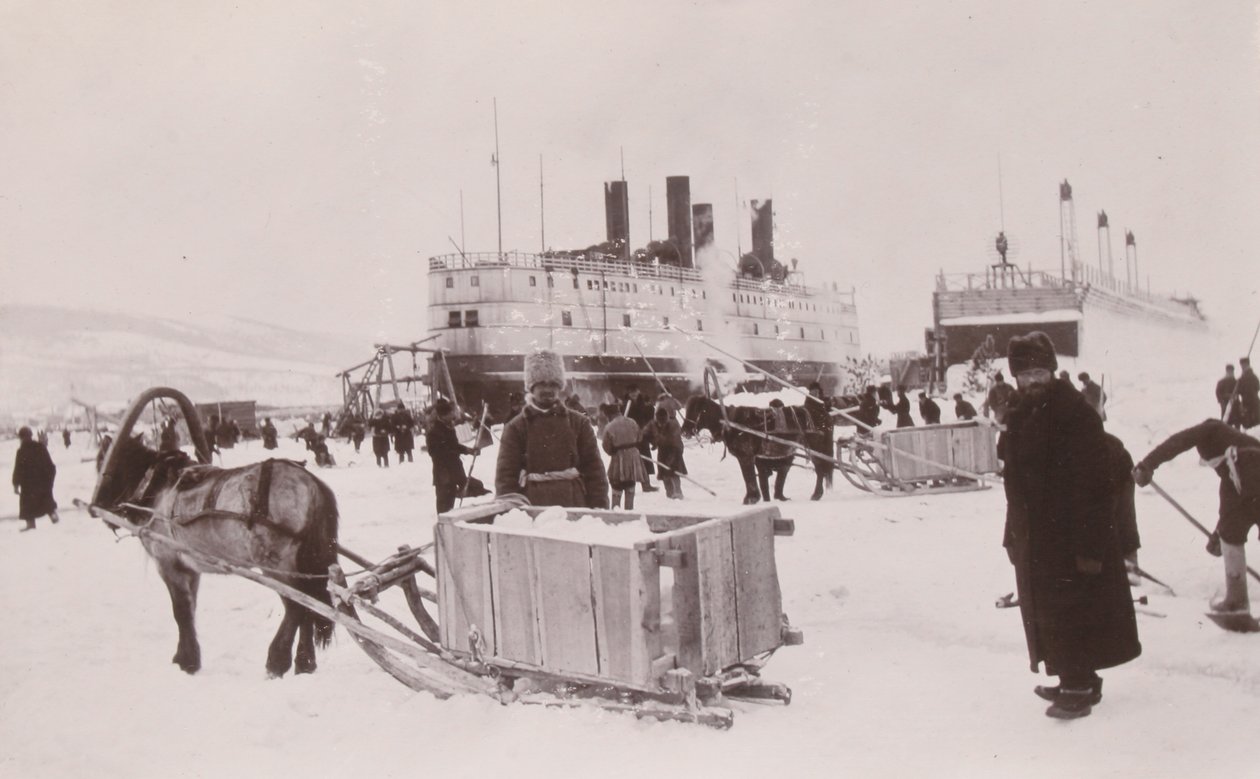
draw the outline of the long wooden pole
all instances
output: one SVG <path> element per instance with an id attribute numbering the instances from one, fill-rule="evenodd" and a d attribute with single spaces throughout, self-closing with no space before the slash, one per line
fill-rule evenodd
<path id="1" fill-rule="evenodd" d="M 659 468 L 671 470 L 678 476 L 697 486 L 714 497 L 718 497 L 717 493 L 693 479 L 686 474 L 679 473 L 671 468 L 648 456 L 640 453 L 640 457 L 647 462 L 655 464 Z"/>
<path id="2" fill-rule="evenodd" d="M 488 410 L 488 405 L 483 405 L 482 413 L 476 433 L 473 457 L 463 486 L 460 492 L 458 505 L 462 507 L 462 502 L 466 495 L 469 484 L 472 478 L 472 474 L 475 467 L 480 450 L 480 436 L 485 424 L 485 421 Z"/>
<path id="3" fill-rule="evenodd" d="M 1149 485 L 1187 520 L 1205 535 L 1211 538 L 1212 534 L 1207 528 L 1196 519 L 1164 490 L 1158 484 L 1152 480 Z M 1258 581 L 1260 581 L 1260 574 L 1247 565 L 1247 570 L 1250 575 Z"/>

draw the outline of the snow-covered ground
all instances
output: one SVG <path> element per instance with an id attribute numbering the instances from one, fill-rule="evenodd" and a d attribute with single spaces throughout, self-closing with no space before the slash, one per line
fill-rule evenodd
<path id="1" fill-rule="evenodd" d="M 1031 687 L 1045 679 L 1030 673 L 1017 609 L 994 609 L 994 600 L 1014 587 L 1000 540 L 1005 502 L 1000 489 L 929 497 L 883 498 L 857 492 L 840 479 L 821 502 L 809 502 L 813 474 L 794 469 L 781 510 L 796 521 L 796 534 L 776 541 L 785 611 L 806 636 L 804 646 L 783 648 L 767 665 L 764 676 L 794 688 L 791 706 L 738 704 L 734 729 L 723 733 L 692 725 L 648 722 L 609 713 L 508 706 L 472 696 L 442 701 L 406 689 L 377 668 L 340 630 L 315 675 L 267 680 L 262 663 L 280 614 L 279 599 L 251 582 L 215 576 L 203 580 L 198 614 L 204 670 L 190 677 L 170 663 L 176 635 L 165 588 L 135 539 L 115 540 L 103 525 L 70 506 L 71 498 L 91 495 L 93 454 L 81 437 L 68 450 L 53 442 L 63 523 L 20 535 L 14 518 L 0 523 L 0 775 L 13 777 L 558 776 L 581 772 L 603 777 L 812 776 L 1255 776 L 1257 769 L 1255 725 L 1260 722 L 1260 637 L 1223 633 L 1201 615 L 1222 582 L 1221 564 L 1203 551 L 1204 538 L 1149 489 L 1138 494 L 1143 566 L 1178 592 L 1143 585 L 1151 613 L 1138 616 L 1144 655 L 1125 667 L 1106 672 L 1105 699 L 1089 718 L 1067 723 L 1047 718 Z M 431 539 L 434 505 L 428 457 L 383 471 L 339 441 L 333 448 L 340 467 L 318 472 L 338 494 L 343 544 L 374 559 Z M 1109 426 L 1139 458 L 1167 434 L 1213 414 L 1214 373 L 1174 374 L 1151 365 L 1145 374 L 1114 378 Z M 737 510 L 742 489 L 736 464 L 717 448 L 688 448 L 691 475 L 723 496 L 715 499 L 684 482 L 685 510 L 719 514 Z M 1215 522 L 1217 480 L 1188 454 L 1159 470 L 1157 480 L 1207 525 Z M 263 458 L 257 442 L 226 452 L 228 465 Z M 677 509 L 661 492 L 638 497 L 643 511 Z M 17 442 L 0 443 L 0 467 L 8 474 Z M 3 490 L 0 518 L 16 515 L 17 497 Z M 478 460 L 476 474 L 489 479 L 494 449 Z M 305 459 L 299 446 L 286 440 L 280 454 Z M 406 613 L 397 600 L 385 602 L 398 615 Z"/>

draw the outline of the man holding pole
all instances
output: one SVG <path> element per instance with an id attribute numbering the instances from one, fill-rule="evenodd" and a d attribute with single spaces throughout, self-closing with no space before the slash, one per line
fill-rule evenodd
<path id="1" fill-rule="evenodd" d="M 1134 467 L 1134 481 L 1140 486 L 1151 484 L 1154 471 L 1162 464 L 1191 448 L 1196 449 L 1203 464 L 1215 470 L 1220 480 L 1219 493 L 1219 519 L 1216 530 L 1224 563 L 1226 591 L 1223 599 L 1211 602 L 1211 609 L 1217 613 L 1250 612 L 1246 578 L 1247 568 L 1244 544 L 1251 527 L 1260 523 L 1260 441 L 1234 429 L 1220 420 L 1210 419 L 1176 433 L 1157 446 Z M 1214 547 L 1210 540 L 1209 551 Z"/>
<path id="2" fill-rule="evenodd" d="M 450 401 L 440 397 L 434 404 L 432 423 L 426 432 L 426 447 L 431 458 L 436 499 L 436 509 L 439 514 L 450 511 L 463 490 L 467 479 L 461 459 L 462 454 L 476 454 L 477 450 L 460 444 L 455 430 L 456 414 Z"/>

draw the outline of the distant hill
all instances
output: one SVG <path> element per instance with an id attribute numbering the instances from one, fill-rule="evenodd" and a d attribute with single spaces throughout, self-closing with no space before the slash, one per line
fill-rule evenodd
<path id="1" fill-rule="evenodd" d="M 302 332 L 249 320 L 226 317 L 181 321 L 130 314 L 39 306 L 0 306 L 0 411 L 11 412 L 64 407 L 73 395 L 92 404 L 115 404 L 127 401 L 145 388 L 162 384 L 181 390 L 195 402 L 256 399 L 260 404 L 282 406 L 338 403 L 341 399 L 340 381 L 333 374 L 372 356 L 370 337 Z"/>

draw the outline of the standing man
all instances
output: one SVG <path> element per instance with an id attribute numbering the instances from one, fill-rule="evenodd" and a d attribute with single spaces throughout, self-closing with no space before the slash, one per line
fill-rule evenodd
<path id="1" fill-rule="evenodd" d="M 1005 382 L 1002 372 L 998 371 L 994 376 L 994 382 L 988 393 L 985 401 L 982 407 L 984 416 L 988 417 L 991 412 L 998 425 L 1004 425 L 1010 408 L 1014 388 L 1009 384 Z"/>
<path id="2" fill-rule="evenodd" d="M 19 429 L 19 448 L 15 458 L 12 479 L 15 494 L 19 495 L 19 518 L 26 521 L 26 526 L 21 529 L 21 533 L 36 529 L 35 519 L 47 514 L 55 525 L 59 520 L 56 501 L 53 496 L 53 489 L 56 473 L 56 466 L 52 461 L 46 447 L 33 440 L 33 433 L 29 427 L 24 426 Z"/>
<path id="3" fill-rule="evenodd" d="M 687 471 L 683 454 L 684 450 L 680 425 L 667 409 L 658 406 L 655 411 L 654 420 L 643 430 L 644 436 L 657 451 L 656 459 L 659 464 L 659 478 L 665 489 L 667 498 L 682 500 L 683 496 L 681 488 L 680 474 L 685 475 Z"/>
<path id="4" fill-rule="evenodd" d="M 919 393 L 919 399 L 918 403 L 921 417 L 925 424 L 930 425 L 940 424 L 941 414 L 941 410 L 939 406 L 924 390 Z"/>
<path id="5" fill-rule="evenodd" d="M 621 509 L 624 494 L 624 508 L 628 511 L 634 508 L 636 485 L 644 479 L 643 464 L 639 451 L 641 432 L 637 423 L 622 415 L 620 406 L 615 402 L 601 405 L 601 416 L 607 419 L 601 439 L 603 449 L 610 457 L 607 472 L 612 491 L 611 508 Z"/>
<path id="6" fill-rule="evenodd" d="M 433 484 L 435 488 L 437 513 L 443 513 L 451 510 L 464 488 L 467 478 L 461 459 L 461 454 L 475 454 L 475 450 L 459 443 L 455 430 L 456 415 L 452 405 L 446 398 L 439 398 L 433 405 L 433 420 L 426 433 L 426 446 L 432 461 Z"/>
<path id="7" fill-rule="evenodd" d="M 1149 484 L 1157 467 L 1191 448 L 1195 448 L 1203 462 L 1214 469 L 1220 479 L 1218 521 L 1216 529 L 1224 564 L 1226 584 L 1225 598 L 1210 604 L 1212 610 L 1222 612 L 1250 611 L 1246 579 L 1247 567 L 1244 545 L 1251 527 L 1260 523 L 1260 441 L 1232 428 L 1219 420 L 1209 419 L 1199 424 L 1176 433 L 1157 446 L 1136 465 L 1133 471 L 1134 480 L 1140 487 Z"/>
<path id="8" fill-rule="evenodd" d="M 269 417 L 266 417 L 260 431 L 264 449 L 271 450 L 278 448 L 278 431 Z"/>
<path id="9" fill-rule="evenodd" d="M 529 391 L 523 411 L 503 427 L 496 469 L 496 497 L 542 506 L 558 505 L 568 507 L 609 508 L 609 483 L 593 429 L 585 415 L 566 408 L 558 399 L 566 381 L 562 357 L 554 351 L 540 350 L 526 355 L 524 363 L 525 388 Z"/>
<path id="10" fill-rule="evenodd" d="M 830 458 L 835 457 L 834 421 L 831 414 L 832 404 L 830 399 L 824 397 L 821 384 L 816 381 L 809 384 L 809 395 L 819 400 L 806 402 L 804 407 L 810 422 L 810 430 L 805 433 L 805 443 L 808 448 L 823 457 L 811 457 L 811 463 L 816 473 L 816 483 L 810 501 L 820 501 L 823 495 L 825 485 L 830 488 L 834 471 L 834 464 Z"/>
<path id="11" fill-rule="evenodd" d="M 414 449 L 414 435 L 415 419 L 405 405 L 400 402 L 392 415 L 392 420 L 395 450 L 398 455 L 398 460 L 400 465 L 404 462 L 414 462 L 412 453 Z"/>
<path id="12" fill-rule="evenodd" d="M 955 404 L 955 415 L 957 420 L 964 421 L 973 419 L 977 416 L 977 412 L 975 408 L 971 403 L 964 399 L 961 393 L 955 393 L 953 397 Z"/>
<path id="13" fill-rule="evenodd" d="M 1080 372 L 1078 378 L 1082 384 L 1081 392 L 1085 399 L 1089 404 L 1098 414 L 1101 420 L 1105 422 L 1107 418 L 1105 411 L 1106 397 L 1105 393 L 1100 385 L 1092 380 L 1090 376 L 1087 372 Z"/>
<path id="14" fill-rule="evenodd" d="M 899 385 L 897 389 L 898 395 L 898 400 L 894 403 L 885 403 L 884 407 L 891 412 L 895 414 L 897 419 L 896 424 L 896 428 L 913 427 L 914 425 L 910 412 L 910 403 L 906 393 L 906 389 L 904 385 Z"/>
<path id="15" fill-rule="evenodd" d="M 626 408 L 625 415 L 639 425 L 641 436 L 639 451 L 644 457 L 651 458 L 651 450 L 648 442 L 641 432 L 654 420 L 654 410 L 650 401 L 642 395 L 638 386 L 632 384 L 625 399 Z M 650 476 L 655 473 L 655 467 L 650 461 L 644 460 L 644 473 L 642 484 L 644 493 L 655 492 L 659 488 L 652 486 Z"/>
<path id="16" fill-rule="evenodd" d="M 369 423 L 372 432 L 372 446 L 378 467 L 389 468 L 389 458 L 390 438 L 393 428 L 391 421 L 386 417 L 382 408 L 376 408 Z"/>
<path id="17" fill-rule="evenodd" d="M 1052 703 L 1045 713 L 1052 718 L 1071 719 L 1087 716 L 1102 698 L 1102 680 L 1096 672 L 1135 659 L 1141 651 L 1120 539 L 1113 518 L 1115 488 L 1108 478 L 1108 449 L 1100 418 L 1071 385 L 1053 379 L 1057 361 L 1052 342 L 1046 334 L 1038 331 L 1010 339 L 1007 361 L 1020 389 L 999 443 L 999 455 L 1004 460 L 1007 513 L 1003 544 L 1015 571 L 1022 620 L 1033 672 L 1044 662 L 1047 674 L 1060 676 L 1058 686 L 1036 686 L 1034 693 Z"/>
<path id="18" fill-rule="evenodd" d="M 1221 411 L 1221 419 L 1229 424 L 1234 425 L 1237 409 L 1230 413 L 1231 419 L 1226 420 L 1225 416 L 1230 407 L 1230 400 L 1234 397 L 1237 383 L 1232 363 L 1225 366 L 1226 375 L 1217 382 L 1215 389 L 1215 396 Z"/>
<path id="19" fill-rule="evenodd" d="M 1249 357 L 1243 357 L 1240 361 L 1241 372 L 1236 385 L 1236 397 L 1235 402 L 1239 408 L 1239 422 L 1242 429 L 1249 429 L 1260 424 L 1260 381 L 1252 369 Z"/>

